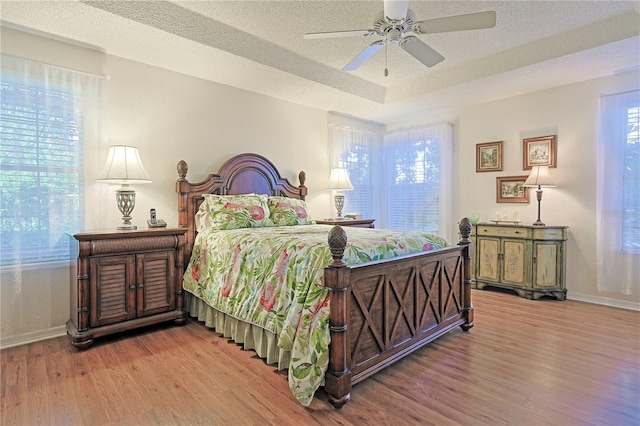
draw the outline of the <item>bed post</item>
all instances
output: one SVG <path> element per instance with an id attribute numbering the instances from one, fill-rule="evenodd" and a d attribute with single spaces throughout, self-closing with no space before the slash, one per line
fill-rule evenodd
<path id="1" fill-rule="evenodd" d="M 184 258 L 183 262 L 185 266 L 189 263 L 190 258 L 195 236 L 194 233 L 194 229 L 189 227 L 189 220 L 188 197 L 190 190 L 190 184 L 186 178 L 188 167 L 186 161 L 180 160 L 177 165 L 178 179 L 176 183 L 176 191 L 178 194 L 178 227 L 183 228 L 187 228 L 187 232 L 185 237 Z"/>
<path id="2" fill-rule="evenodd" d="M 463 251 L 463 277 L 464 281 L 463 296 L 463 313 L 465 321 L 460 327 L 465 331 L 467 331 L 474 326 L 474 319 L 473 308 L 471 298 L 471 264 L 473 256 L 473 243 L 469 237 L 471 233 L 472 226 L 470 220 L 465 217 L 459 222 L 459 229 L 461 237 L 458 245 L 467 247 Z"/>
<path id="3" fill-rule="evenodd" d="M 351 362 L 348 322 L 350 289 L 350 271 L 343 260 L 347 239 L 346 232 L 339 226 L 334 226 L 329 233 L 328 240 L 333 260 L 325 270 L 325 284 L 330 290 L 330 325 L 331 341 L 329 349 L 329 364 L 325 379 L 325 390 L 328 395 L 329 402 L 336 408 L 341 408 L 350 398 L 352 372 L 349 367 Z"/>
<path id="4" fill-rule="evenodd" d="M 306 178 L 306 174 L 304 171 L 300 171 L 298 177 L 300 184 L 298 187 L 300 191 L 300 199 L 304 201 L 306 198 L 307 193 L 308 195 L 308 190 L 306 186 L 305 187 Z"/>

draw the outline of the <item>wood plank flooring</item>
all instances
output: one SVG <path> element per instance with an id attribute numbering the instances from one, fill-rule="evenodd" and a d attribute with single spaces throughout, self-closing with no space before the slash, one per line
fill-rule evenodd
<path id="1" fill-rule="evenodd" d="M 97 340 L 87 351 L 73 349 L 67 336 L 1 351 L 1 425 L 165 425 L 251 425 L 255 424 L 300 425 L 447 425 L 452 424 L 475 425 L 640 425 L 640 312 L 572 301 L 527 300 L 510 293 L 474 290 L 475 326 L 467 333 L 458 329 L 354 387 L 351 401 L 340 410 L 333 410 L 321 389 L 309 408 L 302 407 L 290 394 L 284 372 L 278 372 L 254 355 L 192 320 L 182 327 L 170 323 Z"/>

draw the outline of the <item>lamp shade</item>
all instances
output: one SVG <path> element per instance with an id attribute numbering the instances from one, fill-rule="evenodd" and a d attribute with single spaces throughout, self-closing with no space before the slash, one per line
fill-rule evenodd
<path id="1" fill-rule="evenodd" d="M 110 146 L 105 165 L 96 182 L 127 184 L 133 183 L 137 184 L 150 183 L 152 182 L 142 164 L 139 154 L 138 149 L 134 147 L 121 145 Z"/>
<path id="2" fill-rule="evenodd" d="M 350 181 L 346 168 L 332 168 L 327 189 L 334 190 L 352 190 L 353 186 Z"/>
<path id="3" fill-rule="evenodd" d="M 548 166 L 533 166 L 530 174 L 522 186 L 526 187 L 556 187 L 551 178 L 550 175 Z"/>

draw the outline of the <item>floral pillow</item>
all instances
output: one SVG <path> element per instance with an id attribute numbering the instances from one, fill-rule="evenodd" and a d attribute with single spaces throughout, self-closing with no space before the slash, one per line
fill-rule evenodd
<path id="1" fill-rule="evenodd" d="M 196 214 L 196 227 L 199 232 L 208 229 L 224 230 L 231 229 L 273 226 L 270 216 L 266 195 L 251 194 L 237 195 L 228 195 L 224 196 L 209 194 L 204 194 L 204 200 Z"/>
<path id="2" fill-rule="evenodd" d="M 276 226 L 283 226 L 300 225 L 313 224 L 314 222 L 308 212 L 308 209 L 305 201 L 297 199 L 279 196 L 270 196 L 268 199 L 268 206 L 270 211 L 272 223 Z"/>

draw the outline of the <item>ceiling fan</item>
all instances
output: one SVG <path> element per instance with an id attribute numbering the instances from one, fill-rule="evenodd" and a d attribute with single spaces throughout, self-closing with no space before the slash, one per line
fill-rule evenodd
<path id="1" fill-rule="evenodd" d="M 381 38 L 367 47 L 344 67 L 343 71 L 354 71 L 384 46 L 387 48 L 389 44 L 396 44 L 426 66 L 431 67 L 443 61 L 443 56 L 414 35 L 492 28 L 496 25 L 496 11 L 490 11 L 418 21 L 414 12 L 408 8 L 408 0 L 384 0 L 384 10 L 375 18 L 371 29 L 308 33 L 304 35 L 304 39 L 318 39 L 357 36 L 376 36 Z M 385 67 L 385 77 L 389 72 Z"/>

